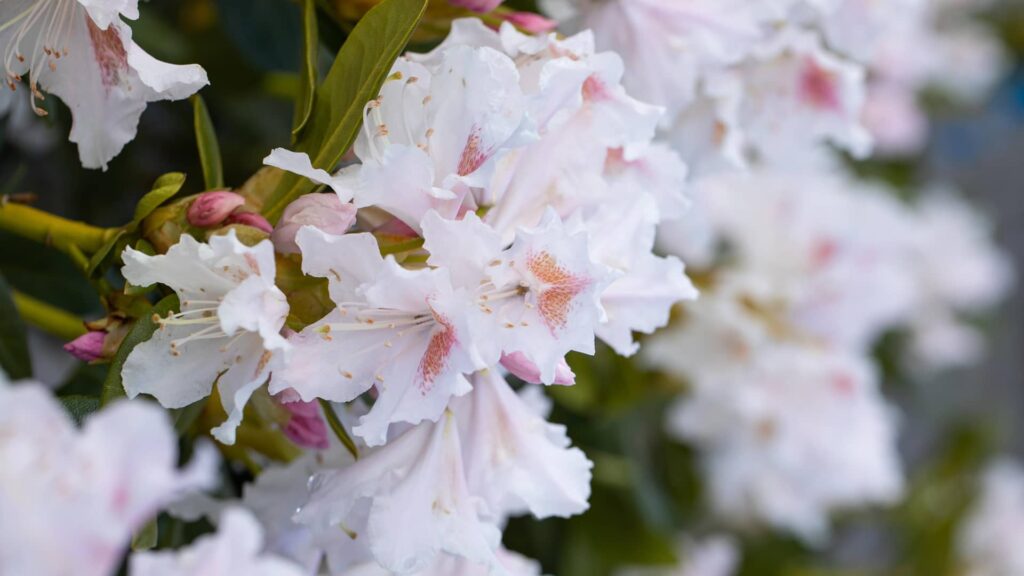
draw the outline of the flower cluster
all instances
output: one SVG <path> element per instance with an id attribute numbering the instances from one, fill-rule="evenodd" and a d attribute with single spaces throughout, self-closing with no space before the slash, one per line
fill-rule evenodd
<path id="1" fill-rule="evenodd" d="M 820 544 L 828 531 L 828 514 L 836 509 L 898 500 L 903 482 L 896 448 L 897 416 L 883 396 L 871 351 L 885 333 L 908 332 L 907 370 L 920 374 L 977 360 L 983 347 L 979 334 L 963 317 L 993 307 L 1007 292 L 1013 275 L 1006 256 L 993 246 L 988 224 L 952 194 L 928 191 L 922 201 L 907 206 L 885 187 L 861 183 L 849 175 L 830 148 L 863 159 L 877 142 L 882 152 L 909 148 L 908 135 L 895 133 L 914 119 L 876 117 L 894 91 L 920 116 L 913 101 L 921 87 L 940 80 L 938 63 L 960 49 L 976 57 L 979 76 L 970 91 L 980 93 L 997 77 L 999 54 L 987 35 L 969 45 L 950 24 L 949 12 L 968 10 L 965 4 L 906 2 L 906 9 L 857 0 L 748 2 L 614 0 L 607 2 L 548 3 L 553 15 L 570 6 L 569 20 L 593 28 L 598 45 L 620 51 L 628 64 L 623 82 L 669 109 L 658 130 L 691 168 L 688 190 L 693 207 L 682 219 L 659 229 L 659 248 L 682 257 L 701 278 L 701 299 L 685 305 L 681 320 L 649 341 L 644 358 L 648 366 L 685 378 L 690 389 L 667 414 L 669 434 L 699 447 L 713 510 L 736 523 L 770 524 Z"/>
<path id="2" fill-rule="evenodd" d="M 961 102 L 976 102 L 990 90 L 1005 68 L 1003 48 L 971 16 L 988 2 L 900 0 L 894 4 L 860 0 L 774 0 L 759 2 L 690 0 L 663 3 L 656 0 L 548 0 L 544 4 L 553 16 L 594 31 L 600 48 L 621 52 L 630 72 L 623 82 L 630 89 L 669 109 L 663 125 L 696 172 L 760 160 L 765 155 L 799 162 L 800 148 L 822 137 L 860 157 L 867 154 L 872 136 L 879 154 L 907 154 L 921 149 L 927 135 L 927 119 L 917 97 L 925 88 L 936 88 Z M 950 65 L 966 73 L 954 77 L 948 74 Z"/>
<path id="3" fill-rule="evenodd" d="M 1003 52 L 969 20 L 980 0 L 545 0 L 541 7 L 573 35 L 549 32 L 556 21 L 500 6 L 502 0 L 452 0 L 442 20 L 451 32 L 428 53 L 407 53 L 358 82 L 380 88 L 370 102 L 328 103 L 336 76 L 318 84 L 316 49 L 307 50 L 301 97 L 293 147 L 271 149 L 260 172 L 237 190 L 226 189 L 197 122 L 206 191 L 178 197 L 183 177 L 162 179 L 125 227 L 103 230 L 72 222 L 90 249 L 60 238 L 97 287 L 109 314 L 64 347 L 83 362 L 113 361 L 99 408 L 79 427 L 38 383 L 0 384 L 0 574 L 112 574 L 121 564 L 130 542 L 168 515 L 178 523 L 203 519 L 216 529 L 179 550 L 135 551 L 124 564 L 129 574 L 540 575 L 541 564 L 503 547 L 503 530 L 511 517 L 568 518 L 589 508 L 593 464 L 551 413 L 543 386 L 574 386 L 570 353 L 594 355 L 600 345 L 686 383 L 664 411 L 667 436 L 694 447 L 717 531 L 731 525 L 779 528 L 814 546 L 825 542 L 835 510 L 897 502 L 906 488 L 897 448 L 900 414 L 882 393 L 882 370 L 873 353 L 886 335 L 897 334 L 905 372 L 917 376 L 976 362 L 985 342 L 972 317 L 1000 303 L 1015 277 L 986 220 L 948 189 L 925 189 L 911 199 L 854 177 L 847 161 L 917 151 L 927 131 L 918 93 L 937 86 L 963 102 L 978 99 L 999 77 Z M 3 94 L 0 109 L 44 114 L 45 92 L 58 96 L 70 108 L 82 166 L 102 169 L 132 138 L 148 101 L 187 98 L 207 83 L 203 68 L 160 63 L 134 43 L 128 21 L 139 18 L 137 0 L 0 0 L 0 46 L 9 89 L 29 92 L 21 101 Z M 1019 551 L 1000 537 L 1020 524 L 1024 495 L 1020 471 L 1006 464 L 992 470 L 959 542 L 970 575 L 1018 571 Z M 725 576 L 738 568 L 741 547 L 728 537 L 680 538 L 680 575 Z M 336 104 L 361 121 L 350 151 L 315 141 L 301 122 L 335 121 Z M 210 438 L 230 462 L 220 470 L 206 439 L 178 463 L 177 425 Z M 315 40 L 318 4 L 303 2 L 307 41 Z M 214 489 L 216 474 L 232 475 L 237 493 Z M 67 221 L 50 217 L 40 235 L 48 241 Z M 960 63 L 965 75 L 950 81 L 948 62 Z M 469 11 L 489 17 L 450 20 Z"/>
<path id="4" fill-rule="evenodd" d="M 364 449 L 358 460 L 334 467 L 296 466 L 297 515 L 277 515 L 266 531 L 273 536 L 302 528 L 316 544 L 291 556 L 301 563 L 325 554 L 336 571 L 367 561 L 393 573 L 447 573 L 452 562 L 486 568 L 516 562 L 499 548 L 501 526 L 510 515 L 571 516 L 587 509 L 591 463 L 569 440 L 563 427 L 550 424 L 506 382 L 506 372 L 530 383 L 571 385 L 575 379 L 564 358 L 571 351 L 593 354 L 597 338 L 626 356 L 638 350 L 633 332 L 649 333 L 666 324 L 673 304 L 697 296 L 679 259 L 652 253 L 659 222 L 683 214 L 685 166 L 673 152 L 651 143 L 661 110 L 631 98 L 620 84 L 622 64 L 615 54 L 596 52 L 588 32 L 567 38 L 523 35 L 507 24 L 497 33 L 475 20 L 461 20 L 444 43 L 429 54 L 408 54 L 396 62 L 378 97 L 365 105 L 363 130 L 354 146 L 357 161 L 336 174 L 314 168 L 306 155 L 277 148 L 265 163 L 313 180 L 334 192 L 303 197 L 290 206 L 269 238 L 245 244 L 229 218 L 242 202 L 227 192 L 209 192 L 196 199 L 187 217 L 194 226 L 229 225 L 204 243 L 186 234 L 163 254 L 149 255 L 129 247 L 123 254 L 123 276 L 133 287 L 161 284 L 175 290 L 179 311 L 154 318 L 158 331 L 128 356 L 122 374 L 127 395 L 149 394 L 167 408 L 181 408 L 216 393 L 228 418 L 211 431 L 224 444 L 234 444 L 249 399 L 262 388 L 292 414 L 284 431 L 303 446 L 331 450 L 313 400 L 366 405 L 351 429 Z M 329 298 L 313 322 L 299 326 L 290 315 L 289 295 L 276 284 L 279 263 L 299 262 L 309 281 L 325 287 Z M 307 493 L 305 478 L 315 472 Z"/>

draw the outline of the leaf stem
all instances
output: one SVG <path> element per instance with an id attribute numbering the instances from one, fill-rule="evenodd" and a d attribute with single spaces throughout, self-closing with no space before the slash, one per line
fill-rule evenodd
<path id="1" fill-rule="evenodd" d="M 335 412 L 331 403 L 323 399 L 318 399 L 323 411 L 326 419 L 329 426 L 339 440 L 353 457 L 357 461 L 359 457 L 358 450 L 353 440 L 349 435 Z"/>
<path id="2" fill-rule="evenodd" d="M 86 332 L 83 322 L 80 318 L 64 310 L 22 293 L 15 291 L 12 294 L 15 305 L 23 318 L 26 322 L 35 326 L 48 333 L 66 341 L 73 340 Z"/>
<path id="3" fill-rule="evenodd" d="M 63 218 L 29 206 L 17 203 L 0 201 L 0 230 L 5 230 L 26 238 L 54 247 L 64 253 L 71 253 L 72 247 L 76 247 L 83 253 L 90 254 L 98 250 L 116 233 L 116 229 L 95 227 L 84 223 Z"/>

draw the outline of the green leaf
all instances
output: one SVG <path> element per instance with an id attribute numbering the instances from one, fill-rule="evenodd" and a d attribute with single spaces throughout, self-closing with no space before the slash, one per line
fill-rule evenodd
<path id="1" fill-rule="evenodd" d="M 26 326 L 15 305 L 11 289 L 2 275 L 0 275 L 0 367 L 7 376 L 13 380 L 28 378 L 32 376 L 31 360 L 28 352 Z"/>
<path id="2" fill-rule="evenodd" d="M 162 175 L 155 181 L 151 191 L 142 197 L 136 207 L 132 221 L 129 227 L 129 231 L 134 231 L 142 221 L 179 191 L 186 180 L 186 175 L 178 172 L 173 172 Z"/>
<path id="3" fill-rule="evenodd" d="M 81 395 L 70 395 L 60 397 L 59 399 L 66 409 L 79 425 L 91 414 L 100 408 L 100 401 L 98 398 Z"/>
<path id="4" fill-rule="evenodd" d="M 316 93 L 308 126 L 303 132 L 297 143 L 297 149 L 310 155 L 313 166 L 331 171 L 354 141 L 362 121 L 362 114 L 365 104 L 377 96 L 394 62 L 403 50 L 416 27 L 427 5 L 427 0 L 385 0 L 368 12 L 358 23 L 342 47 L 324 81 Z M 279 218 L 284 209 L 292 200 L 314 189 L 314 182 L 290 173 L 284 176 L 264 207 L 264 214 L 273 222 Z"/>
<path id="5" fill-rule="evenodd" d="M 201 96 L 195 94 L 192 98 L 194 109 L 194 127 L 198 150 L 203 172 L 206 190 L 224 188 L 223 170 L 219 146 L 214 128 L 206 106 Z"/>
<path id="6" fill-rule="evenodd" d="M 318 55 L 319 51 L 316 4 L 315 0 L 303 0 L 303 40 L 302 63 L 299 78 L 299 88 L 296 103 L 292 134 L 297 136 L 306 125 L 312 112 L 316 87 L 318 79 Z"/>
<path id="7" fill-rule="evenodd" d="M 164 316 L 169 312 L 177 310 L 179 305 L 177 296 L 173 294 L 164 298 L 151 308 L 151 314 L 139 318 L 126 336 L 111 362 L 110 369 L 104 382 L 101 397 L 101 404 L 105 405 L 118 398 L 126 396 L 123 385 L 121 373 L 124 365 L 129 355 L 136 346 L 148 340 L 158 328 L 158 324 L 152 321 L 152 314 Z"/>
<path id="8" fill-rule="evenodd" d="M 158 519 L 154 518 L 133 534 L 131 544 L 132 550 L 149 550 L 156 546 L 158 538 Z"/>

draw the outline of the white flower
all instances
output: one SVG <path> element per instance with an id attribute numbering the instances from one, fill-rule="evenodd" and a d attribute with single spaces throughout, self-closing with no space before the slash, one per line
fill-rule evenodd
<path id="1" fill-rule="evenodd" d="M 0 573 L 9 574 L 107 576 L 115 571 L 134 531 L 156 515 L 162 507 L 188 492 L 211 486 L 216 466 L 212 449 L 201 449 L 188 469 L 177 471 L 177 439 L 164 412 L 146 403 L 121 401 L 89 417 L 82 429 L 78 430 L 61 407 L 40 384 L 24 383 L 11 387 L 0 382 L 0 511 Z"/>
<path id="2" fill-rule="evenodd" d="M 727 276 L 748 287 L 742 289 L 788 328 L 824 342 L 860 350 L 868 348 L 881 333 L 909 319 L 917 300 L 913 270 L 914 222 L 907 210 L 886 191 L 825 170 L 785 171 L 775 169 L 705 178 L 694 191 L 705 208 L 705 215 L 718 237 L 731 248 L 734 258 Z M 872 234 L 863 233 L 869 222 Z"/>
<path id="3" fill-rule="evenodd" d="M 652 333 L 668 323 L 671 308 L 680 301 L 696 299 L 698 293 L 684 271 L 684 264 L 676 256 L 660 257 L 653 253 L 656 229 L 663 210 L 659 208 L 656 198 L 648 194 L 626 195 L 627 201 L 610 202 L 597 208 L 584 223 L 590 233 L 591 257 L 620 274 L 601 294 L 601 303 L 607 318 L 597 327 L 597 335 L 621 355 L 630 356 L 639 349 L 639 344 L 633 341 L 633 332 Z M 644 165 L 636 161 L 625 172 L 642 171 Z M 630 192 L 631 186 L 623 186 L 621 190 Z"/>
<path id="4" fill-rule="evenodd" d="M 510 355 L 520 353 L 537 367 L 541 382 L 552 384 L 558 369 L 566 354 L 573 350 L 589 354 L 594 354 L 594 333 L 605 314 L 599 298 L 615 274 L 590 257 L 587 233 L 565 223 L 550 209 L 536 228 L 518 230 L 511 246 L 502 252 L 500 235 L 471 213 L 459 221 L 444 220 L 431 213 L 424 221 L 425 247 L 430 253 L 429 263 L 450 269 L 457 280 L 476 289 L 476 304 L 484 314 L 478 340 L 496 342 L 503 353 Z M 465 246 L 477 246 L 476 251 L 466 251 Z"/>
<path id="5" fill-rule="evenodd" d="M 1024 549 L 1021 538 L 1024 533 L 1024 473 L 1018 463 L 1006 459 L 992 464 L 984 474 L 980 495 L 961 528 L 957 544 L 959 555 L 965 565 L 965 575 L 970 576 L 1009 576 L 1024 573 Z"/>
<path id="6" fill-rule="evenodd" d="M 8 86 L 15 91 L 19 79 L 27 72 L 30 97 L 38 114 L 46 114 L 34 102 L 44 97 L 43 91 L 53 92 L 71 108 L 73 121 L 70 140 L 78 144 L 82 165 L 88 168 L 106 168 L 107 164 L 135 135 L 138 121 L 148 102 L 186 98 L 208 83 L 205 71 L 197 65 L 179 66 L 157 61 L 132 41 L 132 30 L 121 20 L 121 16 L 132 19 L 138 18 L 137 0 L 7 0 L 0 4 L 0 48 Z"/>
<path id="7" fill-rule="evenodd" d="M 212 576 L 232 576 L 244 574 L 254 576 L 302 576 L 308 573 L 297 565 L 277 557 L 261 554 L 263 535 L 259 523 L 245 509 L 229 509 L 223 515 L 218 532 L 214 535 L 201 537 L 185 549 L 176 551 L 138 552 L 131 557 L 129 571 L 132 576 L 193 576 L 197 574 Z"/>
<path id="8" fill-rule="evenodd" d="M 584 512 L 588 507 L 592 464 L 578 448 L 570 448 L 564 426 L 551 424 L 535 413 L 510 387 L 496 370 L 488 370 L 473 376 L 473 392 L 453 402 L 452 409 L 458 421 L 469 490 L 487 503 L 490 513 L 500 518 L 528 512 L 539 519 L 553 516 L 566 517 Z"/>
<path id="9" fill-rule="evenodd" d="M 296 236 L 303 253 L 303 270 L 308 274 L 328 278 L 331 297 L 338 307 L 324 318 L 290 339 L 295 348 L 290 362 L 271 382 L 271 393 L 291 387 L 307 401 L 318 398 L 346 402 L 375 386 L 379 394 L 370 412 L 362 418 L 354 431 L 373 446 L 383 444 L 391 422 L 417 423 L 425 419 L 437 420 L 451 397 L 467 393 L 471 387 L 464 376 L 498 360 L 482 357 L 469 326 L 481 312 L 466 291 L 453 285 L 448 269 L 406 270 L 391 257 L 381 258 L 376 240 L 369 234 L 330 235 L 311 227 L 303 227 Z"/>
<path id="10" fill-rule="evenodd" d="M 856 157 L 864 157 L 870 152 L 871 138 L 860 122 L 865 96 L 865 73 L 863 69 L 824 50 L 816 34 L 786 28 L 755 49 L 747 60 L 725 72 L 716 82 L 735 83 L 740 94 L 737 117 L 745 152 L 763 163 L 783 163 L 799 161 L 802 151 L 826 141 L 846 149 Z"/>
<path id="11" fill-rule="evenodd" d="M 738 61 L 761 35 L 757 14 L 759 2 L 740 0 L 677 0 L 668 2 L 659 0 L 620 0 L 602 1 L 585 0 L 577 2 L 581 13 L 581 27 L 593 29 L 598 48 L 616 52 L 624 58 L 628 73 L 623 82 L 631 93 L 645 100 L 667 108 L 666 119 L 670 120 L 694 100 L 699 82 L 709 73 Z"/>
<path id="12" fill-rule="evenodd" d="M 497 159 L 510 147 L 516 146 L 525 126 L 524 102 L 515 65 L 509 57 L 489 47 L 474 48 L 462 45 L 441 49 L 435 65 L 428 66 L 400 57 L 377 98 L 366 105 L 362 131 L 353 148 L 361 162 L 333 176 L 322 170 L 313 169 L 306 155 L 277 149 L 264 162 L 332 186 L 344 202 L 353 198 L 357 207 L 375 206 L 385 209 L 416 230 L 425 212 L 436 210 L 446 217 L 455 217 L 471 188 L 485 185 Z"/>
<path id="13" fill-rule="evenodd" d="M 130 283 L 139 286 L 161 283 L 174 289 L 179 298 L 181 312 L 155 320 L 161 325 L 150 340 L 137 346 L 129 356 L 122 373 L 125 389 L 131 399 L 141 393 L 151 394 L 166 408 L 180 408 L 208 396 L 215 380 L 229 420 L 213 430 L 215 437 L 227 444 L 234 444 L 235 429 L 241 421 L 243 409 L 253 391 L 266 382 L 272 372 L 280 365 L 289 346 L 280 333 L 289 311 L 285 295 L 274 285 L 275 265 L 272 243 L 267 239 L 252 247 L 244 246 L 231 230 L 227 235 L 212 237 L 208 244 L 203 244 L 186 235 L 164 255 L 149 256 L 130 248 L 125 249 L 123 274 Z"/>
<path id="14" fill-rule="evenodd" d="M 678 437 L 695 443 L 700 449 L 714 510 L 734 522 L 765 523 L 792 531 L 810 542 L 819 542 L 828 533 L 828 515 L 833 509 L 895 501 L 902 492 L 902 479 L 895 441 L 895 418 L 879 393 L 874 370 L 863 360 L 852 355 L 790 345 L 780 345 L 756 350 L 744 360 L 716 371 L 698 372 L 691 396 L 680 400 L 669 416 L 669 430 Z"/>
<path id="15" fill-rule="evenodd" d="M 483 502 L 469 492 L 466 482 L 458 428 L 453 415 L 447 413 L 437 422 L 425 422 L 409 430 L 386 445 L 362 457 L 352 465 L 340 470 L 318 473 L 312 481 L 310 501 L 295 515 L 298 521 L 315 527 L 338 527 L 355 540 L 363 541 L 379 564 L 389 571 L 400 574 L 412 574 L 427 569 L 442 552 L 493 565 L 500 536 L 499 530 L 482 519 Z"/>

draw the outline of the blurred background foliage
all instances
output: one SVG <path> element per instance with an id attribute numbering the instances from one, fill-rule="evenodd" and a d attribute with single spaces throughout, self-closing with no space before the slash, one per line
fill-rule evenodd
<path id="1" fill-rule="evenodd" d="M 893 509 L 864 511 L 836 518 L 834 543 L 822 550 L 810 549 L 792 539 L 765 531 L 742 532 L 742 576 L 956 575 L 952 544 L 955 528 L 973 494 L 975 473 L 995 450 L 1024 453 L 1022 362 L 1024 303 L 1018 293 L 992 324 L 993 353 L 985 366 L 945 376 L 941 382 L 914 383 L 896 370 L 891 354 L 899 334 L 884 339 L 877 352 L 886 373 L 887 391 L 903 410 L 903 447 L 910 487 L 907 501 Z M 552 420 L 566 424 L 572 436 L 596 464 L 590 512 L 569 520 L 514 519 L 505 535 L 507 545 L 541 561 L 547 572 L 565 576 L 604 575 L 623 565 L 674 563 L 680 531 L 698 535 L 723 530 L 702 504 L 702 489 L 693 449 L 667 439 L 661 425 L 668 400 L 683 384 L 646 371 L 637 363 L 603 349 L 594 357 L 573 357 L 577 386 L 548 388 L 555 405 Z M 201 92 L 217 132 L 227 186 L 239 186 L 256 170 L 271 147 L 289 145 L 302 39 L 300 7 L 289 0 L 151 0 L 140 5 L 144 16 L 132 24 L 136 41 L 161 61 L 199 63 L 213 82 Z M 203 181 L 193 128 L 193 107 L 187 102 L 152 103 L 142 118 L 137 136 L 104 172 L 81 170 L 75 148 L 66 140 L 71 115 L 55 98 L 48 98 L 49 117 L 0 120 L 0 194 L 33 194 L 36 207 L 106 227 L 130 221 L 135 205 L 159 175 L 174 171 L 188 174 L 180 196 L 202 191 Z M 932 145 L 918 158 L 855 165 L 863 176 L 885 179 L 905 191 L 936 177 L 953 180 L 999 223 L 1003 242 L 1013 253 L 1019 269 L 1024 269 L 1024 231 L 1009 225 L 1024 215 L 1024 168 L 1018 158 L 1024 141 L 1024 69 L 1018 65 L 988 105 L 968 111 L 933 101 L 936 123 Z M 90 283 L 65 255 L 30 241 L 0 232 L 0 281 L 84 319 L 98 318 L 104 313 Z M 81 396 L 97 396 L 108 367 L 79 364 L 52 351 L 60 339 L 32 332 L 35 376 L 54 385 L 74 412 Z M 371 0 L 318 0 L 321 72 L 327 68 L 356 19 L 375 3 Z M 989 16 L 1019 61 L 1024 51 L 1024 5 L 1006 2 Z M 428 14 L 413 40 L 413 49 L 428 49 L 447 32 L 447 22 L 460 13 L 441 0 L 432 0 Z M 31 372 L 26 350 L 6 341 L 0 344 L 0 356 L 26 376 Z M 9 299 L 0 297 L 0 319 L 5 333 L 25 330 Z M 162 546 L 184 536 L 178 526 L 160 531 Z M 532 9 L 531 2 L 510 2 L 511 8 Z"/>

